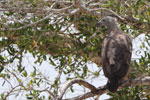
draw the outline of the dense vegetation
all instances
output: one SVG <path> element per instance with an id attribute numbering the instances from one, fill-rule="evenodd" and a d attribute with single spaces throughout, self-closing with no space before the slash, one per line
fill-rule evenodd
<path id="1" fill-rule="evenodd" d="M 1 87 L 10 86 L 9 90 L 3 91 L 1 92 L 0 97 L 1 100 L 6 100 L 13 95 L 16 97 L 25 94 L 26 99 L 33 100 L 54 100 L 59 92 L 60 88 L 63 84 L 61 80 L 64 79 L 65 74 L 65 81 L 72 79 L 81 78 L 84 80 L 90 80 L 91 77 L 93 77 L 92 81 L 94 81 L 100 76 L 101 62 L 100 58 L 101 49 L 103 38 L 105 34 L 106 29 L 99 31 L 95 25 L 102 17 L 109 15 L 117 18 L 121 29 L 135 39 L 142 35 L 143 40 L 140 45 L 140 50 L 136 49 L 134 53 L 141 55 L 137 58 L 132 60 L 131 68 L 131 72 L 129 78 L 132 79 L 139 77 L 150 76 L 150 8 L 150 4 L 149 0 L 79 0 L 5 0 L 0 2 L 0 71 Z M 116 93 L 107 93 L 111 96 L 111 100 L 150 100 L 150 80 L 148 85 L 137 85 L 119 89 Z M 48 63 L 54 68 L 57 73 L 57 77 L 53 78 L 55 76 L 44 76 L 38 67 L 46 66 L 42 63 L 46 61 Z M 27 54 L 34 58 L 33 62 L 39 66 L 31 65 L 32 69 L 31 71 L 28 67 L 28 62 L 23 59 L 28 58 Z M 98 69 L 100 70 L 91 71 L 91 67 L 89 63 L 95 63 L 94 69 Z M 71 86 L 68 90 L 75 92 L 76 90 Z M 41 84 L 43 86 L 44 83 L 44 88 L 41 88 Z M 96 36 L 92 36 L 95 32 Z M 48 73 L 52 73 L 50 69 Z M 96 98 L 93 94 L 93 99 Z M 43 95 L 42 93 L 46 93 Z"/>

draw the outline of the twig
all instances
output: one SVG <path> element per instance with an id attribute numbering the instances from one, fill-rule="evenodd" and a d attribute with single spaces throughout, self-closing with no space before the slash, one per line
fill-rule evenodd
<path id="1" fill-rule="evenodd" d="M 16 88 L 20 86 L 18 85 L 14 87 L 8 92 L 7 93 L 6 95 L 5 95 L 3 100 L 6 100 L 9 95 L 10 97 L 11 92 L 12 94 Z"/>
<path id="2" fill-rule="evenodd" d="M 63 33 L 67 31 L 68 29 L 73 23 L 71 23 L 62 31 L 61 32 Z"/>
<path id="3" fill-rule="evenodd" d="M 61 9 L 49 9 L 49 11 L 48 12 L 51 12 L 51 14 L 50 14 L 44 17 L 45 17 L 37 21 L 30 24 L 27 24 L 27 25 L 18 28 L 9 28 L 10 27 L 4 24 L 3 23 L 4 27 L 6 27 L 6 29 L 3 29 L 3 30 L 17 31 L 17 30 L 20 30 L 35 25 L 43 21 L 49 19 L 53 15 L 53 13 L 61 13 L 74 6 L 74 5 L 72 5 Z M 53 6 L 50 6 L 53 7 Z M 54 12 L 52 13 L 52 12 Z M 2 23 L 1 24 L 2 24 Z"/>
<path id="4" fill-rule="evenodd" d="M 81 10 L 83 12 L 90 14 L 94 16 L 98 16 L 96 17 L 102 16 L 102 13 L 98 12 L 96 12 L 100 10 L 108 12 L 109 14 L 106 15 L 109 16 L 107 15 L 111 16 L 116 17 L 119 21 L 125 24 L 129 24 L 130 25 L 131 24 L 138 29 L 142 29 L 143 31 L 143 27 L 141 28 L 140 26 L 144 24 L 144 25 L 148 25 L 149 23 L 148 22 L 144 20 L 143 22 L 140 22 L 140 19 L 138 19 L 133 16 L 125 16 L 123 17 L 119 15 L 115 12 L 109 9 L 105 8 L 100 8 L 90 9 L 86 7 L 86 6 L 82 4 L 81 0 L 74 0 L 75 6 Z"/>
<path id="5" fill-rule="evenodd" d="M 124 20 L 124 18 L 120 16 L 116 13 L 113 11 L 106 8 L 101 8 L 91 9 L 84 7 L 86 6 L 81 4 L 83 3 L 79 0 L 74 0 L 76 8 L 77 7 L 81 9 L 79 10 L 86 12 L 95 16 L 102 16 L 100 15 L 102 14 L 95 11 L 101 10 L 106 11 L 112 14 L 121 20 Z"/>
<path id="6" fill-rule="evenodd" d="M 54 15 L 52 14 L 49 15 L 43 18 L 36 22 L 34 22 L 30 24 L 28 24 L 24 26 L 17 28 L 9 28 L 9 26 L 6 27 L 6 25 L 4 26 L 8 29 L 4 29 L 6 30 L 15 31 L 23 29 L 37 24 L 49 18 L 50 18 L 50 16 Z"/>

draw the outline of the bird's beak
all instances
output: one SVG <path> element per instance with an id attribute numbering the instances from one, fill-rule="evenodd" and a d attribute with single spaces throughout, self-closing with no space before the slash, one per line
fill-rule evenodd
<path id="1" fill-rule="evenodd" d="M 102 28 L 102 24 L 103 23 L 99 22 L 97 24 L 96 22 L 96 27 L 101 28 Z"/>

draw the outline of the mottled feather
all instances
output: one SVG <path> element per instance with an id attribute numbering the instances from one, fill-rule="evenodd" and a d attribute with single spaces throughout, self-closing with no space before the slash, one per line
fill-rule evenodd
<path id="1" fill-rule="evenodd" d="M 102 52 L 101 51 L 102 62 L 102 66 L 104 73 L 104 74 L 108 79 L 108 84 L 107 82 L 108 88 L 111 92 L 116 92 L 117 90 L 119 81 L 126 77 L 126 76 L 128 73 L 130 65 L 132 50 L 132 41 L 131 37 L 122 31 L 117 25 L 116 19 L 112 17 L 108 16 L 106 17 L 105 17 L 97 24 L 99 27 L 106 26 L 108 31 L 108 32 L 103 41 Z"/>

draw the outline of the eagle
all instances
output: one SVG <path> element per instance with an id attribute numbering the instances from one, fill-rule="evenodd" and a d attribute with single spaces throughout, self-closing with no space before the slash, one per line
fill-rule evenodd
<path id="1" fill-rule="evenodd" d="M 103 40 L 101 55 L 102 61 L 102 66 L 104 74 L 108 79 L 107 86 L 109 91 L 112 92 L 116 92 L 118 88 L 119 82 L 127 77 L 130 67 L 131 58 L 132 52 L 132 41 L 131 37 L 122 31 L 120 27 L 118 27 L 117 23 L 117 19 L 113 17 L 109 16 L 106 16 L 100 20 L 97 24 L 98 29 L 99 28 L 103 28 L 101 27 L 103 26 L 107 28 L 107 33 Z"/>

